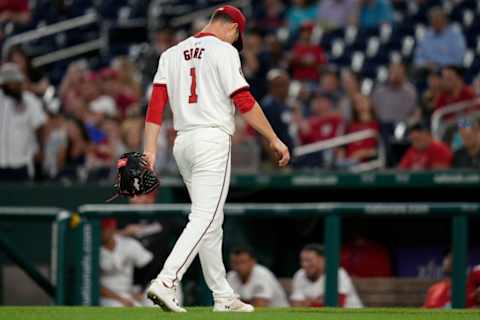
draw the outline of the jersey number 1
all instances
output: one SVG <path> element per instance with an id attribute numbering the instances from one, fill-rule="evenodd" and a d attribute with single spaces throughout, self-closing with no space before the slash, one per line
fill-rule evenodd
<path id="1" fill-rule="evenodd" d="M 198 97 L 196 93 L 196 72 L 195 68 L 191 68 L 190 71 L 190 75 L 192 79 L 191 86 L 191 90 L 190 95 L 188 101 L 190 104 L 197 103 Z"/>

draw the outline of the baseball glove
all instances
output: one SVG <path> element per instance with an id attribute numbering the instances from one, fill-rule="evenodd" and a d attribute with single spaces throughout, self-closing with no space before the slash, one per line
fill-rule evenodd
<path id="1" fill-rule="evenodd" d="M 151 192 L 158 188 L 160 182 L 153 172 L 149 167 L 149 165 L 144 155 L 138 152 L 130 152 L 122 155 L 117 162 L 117 180 L 114 186 L 116 193 L 106 202 L 111 202 L 119 196 L 133 197 L 137 195 L 146 194 Z"/>

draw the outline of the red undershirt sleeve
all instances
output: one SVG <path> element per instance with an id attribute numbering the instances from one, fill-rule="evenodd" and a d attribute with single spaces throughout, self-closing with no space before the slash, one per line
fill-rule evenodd
<path id="1" fill-rule="evenodd" d="M 167 88 L 165 84 L 154 84 L 150 100 L 147 111 L 146 118 L 146 122 L 150 122 L 158 125 L 162 125 L 161 124 L 163 120 L 163 115 L 165 107 L 168 101 L 168 97 Z"/>
<path id="2" fill-rule="evenodd" d="M 255 104 L 255 100 L 253 96 L 251 94 L 248 87 L 245 87 L 238 90 L 231 94 L 231 98 L 232 98 L 234 104 L 239 111 L 241 113 L 245 113 L 249 111 L 253 108 Z"/>

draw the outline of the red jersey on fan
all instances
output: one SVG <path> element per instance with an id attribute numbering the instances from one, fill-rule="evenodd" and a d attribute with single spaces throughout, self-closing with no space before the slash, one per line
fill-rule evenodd
<path id="1" fill-rule="evenodd" d="M 467 286 L 467 307 L 479 307 L 480 305 L 480 298 L 478 293 L 476 296 L 476 290 L 480 290 L 480 265 L 478 265 L 469 273 L 468 277 Z"/>
<path id="2" fill-rule="evenodd" d="M 377 147 L 378 143 L 377 139 L 373 138 L 369 138 L 363 140 L 351 143 L 347 145 L 346 152 L 346 157 L 350 157 L 358 151 L 363 150 L 373 149 Z M 352 122 L 348 127 L 346 133 L 348 134 L 370 129 L 376 131 L 378 134 L 379 130 L 379 126 L 377 121 L 371 121 L 367 123 L 356 122 Z"/>
<path id="3" fill-rule="evenodd" d="M 318 81 L 320 76 L 318 66 L 326 63 L 327 59 L 324 50 L 320 47 L 318 45 L 297 43 L 293 49 L 292 68 L 293 78 L 297 80 L 306 81 Z M 310 65 L 303 65 L 307 63 Z"/>
<path id="4" fill-rule="evenodd" d="M 475 93 L 472 87 L 465 85 L 461 90 L 458 95 L 454 96 L 449 94 L 445 92 L 442 92 L 436 102 L 435 109 L 439 109 L 451 104 L 472 100 L 474 97 L 475 99 Z"/>
<path id="5" fill-rule="evenodd" d="M 439 164 L 450 166 L 453 156 L 452 152 L 448 146 L 442 142 L 433 140 L 431 144 L 425 149 L 421 150 L 411 147 L 406 153 L 402 159 L 399 166 L 401 169 L 416 170 L 426 170 L 435 169 L 435 166 Z"/>
<path id="6" fill-rule="evenodd" d="M 28 12 L 29 10 L 29 4 L 28 0 L 0 0 L 0 12 L 8 11 L 17 12 L 15 13 Z"/>
<path id="7" fill-rule="evenodd" d="M 300 132 L 299 137 L 301 141 L 301 144 L 306 144 L 325 140 L 333 138 L 337 136 L 343 122 L 343 119 L 338 116 L 334 115 L 332 116 L 314 116 L 309 119 L 308 118 L 308 122 L 310 130 L 307 132 Z"/>

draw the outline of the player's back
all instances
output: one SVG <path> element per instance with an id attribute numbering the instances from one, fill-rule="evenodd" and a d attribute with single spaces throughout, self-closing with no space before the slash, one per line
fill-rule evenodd
<path id="1" fill-rule="evenodd" d="M 234 47 L 210 34 L 199 34 L 183 41 L 163 53 L 160 59 L 158 71 L 154 83 L 166 83 L 168 95 L 174 118 L 174 126 L 177 131 L 187 131 L 204 127 L 219 127 L 232 136 L 234 129 L 234 116 L 235 110 L 230 97 L 236 90 L 248 86 L 241 72 L 238 53 Z"/>

